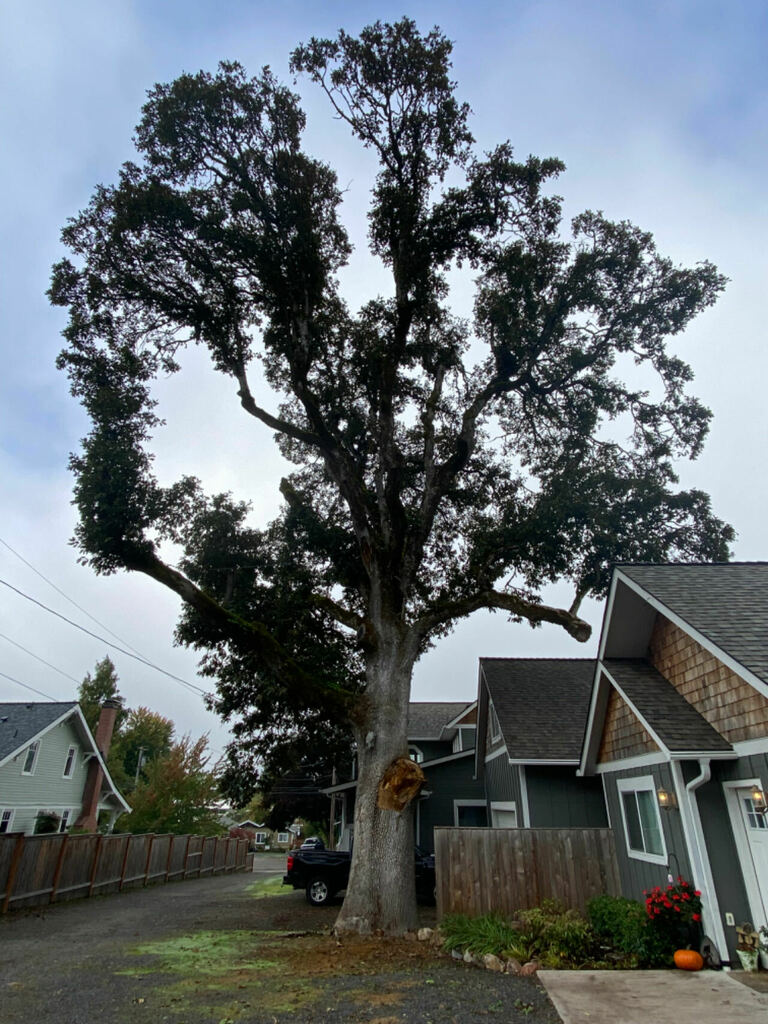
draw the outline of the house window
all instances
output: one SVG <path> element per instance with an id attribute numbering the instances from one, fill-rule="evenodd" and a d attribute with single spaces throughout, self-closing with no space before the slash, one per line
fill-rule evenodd
<path id="1" fill-rule="evenodd" d="M 283 844 L 287 844 L 290 840 L 290 834 L 287 832 L 278 832 L 277 837 L 277 842 Z"/>
<path id="2" fill-rule="evenodd" d="M 618 780 L 618 788 L 626 843 L 629 856 L 654 863 L 667 864 L 665 844 L 656 796 L 656 787 L 653 777 L 647 776 L 642 778 Z"/>
<path id="3" fill-rule="evenodd" d="M 424 754 L 417 746 L 411 745 L 408 749 L 409 758 L 417 763 L 422 763 L 424 760 Z"/>
<path id="4" fill-rule="evenodd" d="M 12 809 L 6 809 L 1 811 L 0 812 L 0 834 L 9 832 L 12 824 L 14 812 Z"/>
<path id="5" fill-rule="evenodd" d="M 62 833 L 66 831 L 68 826 L 71 813 L 71 809 L 64 809 L 61 814 L 61 817 L 59 827 L 59 832 Z"/>
<path id="6" fill-rule="evenodd" d="M 254 840 L 256 844 L 262 845 L 266 843 L 267 839 L 267 834 L 264 832 L 256 832 Z"/>
<path id="7" fill-rule="evenodd" d="M 488 823 L 487 810 L 487 806 L 485 801 L 462 800 L 454 800 L 454 823 L 456 827 L 487 827 Z"/>
<path id="8" fill-rule="evenodd" d="M 751 798 L 744 798 L 743 802 L 744 804 L 746 819 L 750 829 L 759 830 L 768 830 L 768 822 L 766 819 L 766 815 L 757 811 L 754 803 Z"/>
<path id="9" fill-rule="evenodd" d="M 71 778 L 73 774 L 76 758 L 77 748 L 71 745 L 68 749 L 63 775 L 64 778 Z"/>
<path id="10" fill-rule="evenodd" d="M 35 770 L 38 753 L 40 744 L 39 741 L 34 741 L 27 749 L 22 774 L 29 775 L 33 775 Z"/>
<path id="11" fill-rule="evenodd" d="M 489 716 L 490 720 L 491 742 L 495 742 L 501 738 L 501 727 L 494 707 L 492 703 L 489 703 Z"/>
<path id="12" fill-rule="evenodd" d="M 518 824 L 516 803 L 513 801 L 491 801 L 491 823 L 493 828 L 517 828 Z"/>

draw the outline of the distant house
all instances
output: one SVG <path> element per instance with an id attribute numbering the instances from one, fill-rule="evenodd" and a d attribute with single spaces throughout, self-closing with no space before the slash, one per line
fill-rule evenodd
<path id="1" fill-rule="evenodd" d="M 408 731 L 408 754 L 420 765 L 426 779 L 415 805 L 415 836 L 417 844 L 430 853 L 434 849 L 433 828 L 439 825 L 485 824 L 486 803 L 482 785 L 474 776 L 474 753 L 477 725 L 476 701 L 468 702 L 411 702 L 409 706 Z M 323 790 L 332 797 L 332 808 L 337 847 L 350 850 L 353 837 L 354 800 L 357 783 L 353 772 L 353 778 Z"/>
<path id="2" fill-rule="evenodd" d="M 63 832 L 74 826 L 95 832 L 101 814 L 110 830 L 119 815 L 131 809 L 111 780 L 105 762 L 118 705 L 108 700 L 102 710 L 96 737 L 92 734 L 77 703 L 0 703 L 0 833 L 17 832 L 32 834 L 43 820 Z"/>
<path id="3" fill-rule="evenodd" d="M 288 830 L 274 830 L 262 823 L 257 823 L 250 820 L 246 820 L 236 824 L 229 832 L 244 833 L 250 837 L 253 847 L 258 850 L 287 850 L 294 844 L 294 835 Z"/>
<path id="4" fill-rule="evenodd" d="M 733 957 L 737 937 L 733 925 L 748 920 L 758 927 L 768 923 L 768 815 L 765 808 L 768 785 L 768 563 L 734 563 L 711 565 L 634 565 L 615 568 L 605 614 L 580 771 L 602 781 L 616 842 L 624 894 L 639 899 L 644 888 L 667 884 L 668 875 L 692 877 L 703 896 L 705 929 L 725 956 Z"/>
<path id="5" fill-rule="evenodd" d="M 487 822 L 476 822 L 496 827 L 606 827 L 607 819 L 600 779 L 577 777 L 595 669 L 595 659 L 529 658 L 480 658 L 478 685 L 478 722 L 479 738 L 475 755 L 477 779 L 481 782 L 487 806 Z"/>

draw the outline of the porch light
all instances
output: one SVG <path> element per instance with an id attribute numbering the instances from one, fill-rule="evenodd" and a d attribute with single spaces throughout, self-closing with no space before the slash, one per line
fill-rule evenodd
<path id="1" fill-rule="evenodd" d="M 753 786 L 751 794 L 751 799 L 755 812 L 762 814 L 766 814 L 768 811 L 768 805 L 765 793 L 759 786 Z"/>
<path id="2" fill-rule="evenodd" d="M 677 802 L 674 792 L 670 792 L 663 788 L 659 788 L 657 791 L 657 799 L 660 808 L 668 810 L 677 807 Z"/>

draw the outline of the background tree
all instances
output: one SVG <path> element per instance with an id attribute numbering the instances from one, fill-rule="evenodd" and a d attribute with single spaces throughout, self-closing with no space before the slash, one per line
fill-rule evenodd
<path id="1" fill-rule="evenodd" d="M 666 347 L 725 284 L 711 263 L 680 269 L 659 254 L 649 233 L 589 211 L 565 225 L 550 184 L 564 168 L 556 158 L 516 160 L 509 142 L 478 155 L 450 73 L 450 44 L 437 29 L 423 35 L 406 19 L 298 47 L 291 66 L 324 91 L 333 113 L 379 161 L 369 212 L 369 248 L 391 273 L 391 289 L 354 311 L 343 301 L 337 277 L 352 251 L 339 217 L 341 193 L 332 169 L 301 150 L 304 116 L 295 96 L 266 71 L 251 80 L 237 63 L 156 86 L 150 93 L 135 137 L 140 163 L 125 164 L 116 187 L 98 187 L 89 206 L 64 229 L 64 240 L 76 257 L 55 267 L 50 297 L 70 310 L 61 362 L 93 425 L 73 463 L 80 520 L 76 535 L 82 554 L 98 572 L 139 571 L 173 589 L 185 602 L 178 638 L 201 651 L 203 670 L 217 679 L 216 709 L 235 722 L 238 746 L 257 736 L 259 749 L 300 734 L 319 736 L 327 724 L 348 722 L 357 746 L 359 772 L 351 881 L 337 928 L 400 931 L 415 924 L 412 816 L 378 806 L 381 777 L 407 753 L 406 724 L 413 663 L 458 619 L 482 608 L 503 609 L 515 621 L 556 623 L 580 641 L 590 634 L 577 612 L 584 596 L 603 594 L 613 560 L 725 559 L 732 531 L 713 516 L 706 494 L 676 490 L 675 459 L 699 454 L 710 415 L 686 390 L 692 371 Z M 179 351 L 188 343 L 205 346 L 255 427 L 268 429 L 296 469 L 281 483 L 284 507 L 277 521 L 257 530 L 244 504 L 227 495 L 206 496 L 196 479 L 161 487 L 152 472 L 149 444 L 157 419 L 151 389 L 155 376 L 179 370 Z M 475 275 L 476 301 L 471 319 L 452 312 L 449 272 L 463 265 Z M 550 607 L 540 594 L 554 580 L 570 580 L 575 598 L 569 608 Z M 255 369 L 275 392 L 270 409 L 259 403 L 250 382 Z M 161 556 L 167 541 L 181 548 L 176 568 Z"/>
<path id="2" fill-rule="evenodd" d="M 118 678 L 114 663 L 106 656 L 95 665 L 94 676 L 87 672 L 78 690 L 78 701 L 91 732 L 95 733 L 103 703 L 108 699 L 114 700 L 121 705 L 117 713 L 113 735 L 114 738 L 119 734 L 128 713 L 124 706 L 125 701 L 118 689 Z"/>
<path id="3" fill-rule="evenodd" d="M 208 738 L 204 736 L 193 742 L 190 736 L 185 736 L 166 753 L 149 762 L 144 769 L 143 776 L 131 794 L 131 813 L 123 816 L 118 820 L 119 831 L 131 833 L 153 832 L 158 833 L 211 835 L 222 834 L 224 830 L 217 807 L 220 796 L 216 772 L 207 768 L 211 758 L 207 752 Z"/>
<path id="4" fill-rule="evenodd" d="M 129 711 L 114 751 L 115 762 L 119 764 L 125 794 L 131 793 L 137 784 L 137 769 L 139 779 L 146 778 L 147 765 L 168 754 L 171 748 L 174 731 L 174 722 L 145 707 L 141 706 Z M 140 755 L 142 759 L 142 767 L 138 767 Z"/>

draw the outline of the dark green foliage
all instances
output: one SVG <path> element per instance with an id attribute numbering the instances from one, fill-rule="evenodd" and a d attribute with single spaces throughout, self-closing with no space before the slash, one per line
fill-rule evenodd
<path id="1" fill-rule="evenodd" d="M 621 897 L 602 895 L 589 900 L 588 915 L 593 929 L 602 944 L 612 950 L 627 956 L 638 966 L 646 968 L 671 966 L 673 953 L 677 945 L 653 926 L 641 902 Z"/>
<path id="2" fill-rule="evenodd" d="M 49 834 L 58 833 L 61 819 L 59 815 L 51 811 L 44 811 L 38 813 L 35 820 L 33 834 Z"/>
<path id="3" fill-rule="evenodd" d="M 341 191 L 334 172 L 301 148 L 305 118 L 296 97 L 266 70 L 252 79 L 234 62 L 151 89 L 136 133 L 137 161 L 124 165 L 116 185 L 97 187 L 90 203 L 63 231 L 71 256 L 54 267 L 50 299 L 70 311 L 60 363 L 91 419 L 91 430 L 73 461 L 80 556 L 99 572 L 141 571 L 174 590 L 186 602 L 177 637 L 201 652 L 203 671 L 218 681 L 213 706 L 236 729 L 225 784 L 242 802 L 265 756 L 274 778 L 309 757 L 341 756 L 341 733 L 351 727 L 364 737 L 389 698 L 370 704 L 363 694 L 378 659 L 396 640 L 407 676 L 415 658 L 458 620 L 480 608 L 504 609 L 514 621 L 555 622 L 582 641 L 590 628 L 576 616 L 583 597 L 603 594 L 612 560 L 725 560 L 733 531 L 713 515 L 706 494 L 676 490 L 675 460 L 699 454 L 710 415 L 687 391 L 692 371 L 666 347 L 724 288 L 724 279 L 709 262 L 681 269 L 659 254 L 649 233 L 589 211 L 563 224 L 561 200 L 550 188 L 564 166 L 555 158 L 517 160 L 508 141 L 480 155 L 451 77 L 451 43 L 436 29 L 424 35 L 408 18 L 297 47 L 291 67 L 318 85 L 355 139 L 379 159 L 369 214 L 370 249 L 391 272 L 392 288 L 353 311 L 340 293 L 338 273 L 353 253 L 340 218 Z M 162 487 L 152 470 L 151 435 L 158 423 L 151 386 L 158 376 L 177 371 L 186 345 L 203 346 L 255 427 L 270 431 L 295 470 L 280 485 L 285 504 L 274 522 L 257 529 L 247 504 L 228 495 L 206 495 L 196 479 Z M 462 320 L 450 310 L 449 270 L 466 264 L 478 283 L 473 318 Z M 543 605 L 540 588 L 563 578 L 573 585 L 574 601 L 568 610 Z M 263 407 L 250 380 L 258 373 L 274 393 Z M 173 567 L 160 557 L 168 541 L 181 549 Z M 205 400 L 200 397 L 199 432 L 206 432 Z"/>
<path id="4" fill-rule="evenodd" d="M 88 672 L 79 687 L 77 696 L 78 702 L 91 732 L 95 733 L 103 703 L 108 699 L 116 701 L 120 704 L 116 717 L 113 736 L 118 735 L 128 712 L 124 707 L 124 699 L 118 691 L 118 678 L 113 661 L 106 655 L 105 658 L 96 665 L 93 676 Z"/>

